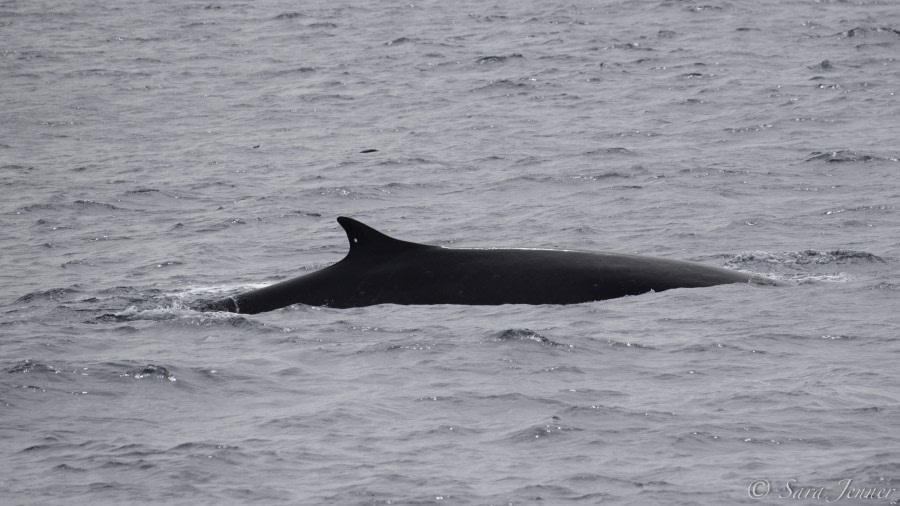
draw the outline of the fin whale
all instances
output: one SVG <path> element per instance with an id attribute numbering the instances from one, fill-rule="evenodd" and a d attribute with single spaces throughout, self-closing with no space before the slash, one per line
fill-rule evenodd
<path id="1" fill-rule="evenodd" d="M 421 244 L 395 239 L 351 218 L 339 217 L 338 221 L 347 233 L 351 248 L 345 258 L 326 268 L 266 287 L 208 303 L 200 309 L 252 314 L 269 311 L 295 304 L 348 308 L 390 303 L 407 305 L 450 304 L 479 305 L 523 304 L 573 304 L 678 288 L 706 287 L 732 283 L 747 283 L 759 278 L 742 272 L 685 261 L 626 254 L 544 249 L 454 248 Z"/>

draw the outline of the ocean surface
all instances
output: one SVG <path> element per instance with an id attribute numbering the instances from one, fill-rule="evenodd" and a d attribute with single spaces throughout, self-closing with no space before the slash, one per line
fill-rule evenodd
<path id="1" fill-rule="evenodd" d="M 900 5 L 896 1 L 720 0 L 550 1 L 189 1 L 0 0 L 0 505 L 245 504 L 276 505 L 545 505 L 900 504 L 900 69 Z M 337 216 L 351 216 L 400 239 L 446 246 L 537 247 L 623 252 L 697 261 L 772 277 L 783 286 L 734 285 L 677 290 L 569 306 L 376 306 L 349 310 L 298 306 L 252 316 L 194 311 L 191 304 L 301 275 L 339 261 L 349 248 Z"/>

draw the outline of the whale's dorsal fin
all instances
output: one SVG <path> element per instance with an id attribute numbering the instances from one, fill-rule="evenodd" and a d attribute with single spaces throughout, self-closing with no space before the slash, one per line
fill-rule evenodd
<path id="1" fill-rule="evenodd" d="M 426 245 L 395 239 L 371 227 L 351 218 L 338 216 L 337 221 L 345 229 L 350 245 L 348 257 L 360 257 L 375 258 L 394 255 L 411 249 L 431 247 Z"/>

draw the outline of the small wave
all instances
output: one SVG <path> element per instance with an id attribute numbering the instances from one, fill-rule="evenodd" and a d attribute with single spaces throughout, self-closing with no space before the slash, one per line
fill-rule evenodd
<path id="1" fill-rule="evenodd" d="M 852 149 L 846 149 L 842 150 L 822 152 L 817 151 L 810 154 L 805 161 L 809 162 L 822 161 L 829 163 L 864 163 L 874 161 L 898 161 L 897 158 L 882 157 L 877 155 L 862 153 Z"/>
<path id="2" fill-rule="evenodd" d="M 848 212 L 864 212 L 874 214 L 893 211 L 897 208 L 893 205 L 882 204 L 884 205 L 874 205 L 860 206 L 848 208 L 842 208 L 832 209 L 824 212 L 825 215 L 830 215 Z"/>
<path id="3" fill-rule="evenodd" d="M 491 81 L 486 85 L 475 88 L 471 91 L 500 90 L 515 90 L 523 92 L 527 90 L 537 89 L 537 86 L 524 82 L 518 82 L 508 79 L 499 79 L 501 80 Z"/>
<path id="4" fill-rule="evenodd" d="M 856 27 L 836 34 L 839 36 L 847 38 L 874 36 L 885 36 L 885 35 L 893 37 L 900 36 L 900 30 L 889 27 Z"/>
<path id="5" fill-rule="evenodd" d="M 554 347 L 573 348 L 573 346 L 556 342 L 529 329 L 508 329 L 496 334 L 494 340 L 504 342 L 525 342 L 532 341 L 548 347 Z"/>
<path id="6" fill-rule="evenodd" d="M 757 132 L 769 129 L 774 127 L 774 124 L 765 123 L 764 124 L 760 124 L 743 127 L 734 127 L 726 128 L 725 131 L 731 133 L 744 133 Z"/>
<path id="7" fill-rule="evenodd" d="M 415 42 L 417 40 L 412 38 L 404 37 L 400 37 L 392 40 L 383 44 L 386 46 L 391 46 L 398 45 Z"/>
<path id="8" fill-rule="evenodd" d="M 39 211 L 47 211 L 55 209 L 55 205 L 44 203 L 37 203 L 31 204 L 15 209 L 11 214 L 20 215 L 24 213 L 29 213 Z"/>
<path id="9" fill-rule="evenodd" d="M 553 423 L 533 426 L 528 428 L 516 431 L 508 435 L 505 439 L 509 441 L 519 442 L 532 441 L 539 439 L 543 439 L 560 436 L 574 432 L 580 432 L 584 429 L 563 425 L 554 419 Z"/>
<path id="10" fill-rule="evenodd" d="M 130 369 L 121 375 L 123 377 L 131 377 L 135 379 L 150 379 L 167 380 L 171 382 L 175 382 L 178 380 L 175 377 L 166 367 L 154 364 L 149 364 L 145 366 Z"/>
<path id="11" fill-rule="evenodd" d="M 810 69 L 820 71 L 827 71 L 835 69 L 830 61 L 826 59 L 815 65 L 809 66 Z"/>
<path id="12" fill-rule="evenodd" d="M 435 343 L 431 341 L 419 342 L 421 341 L 405 341 L 403 342 L 386 342 L 374 344 L 356 352 L 356 354 L 390 353 L 395 352 L 418 351 L 425 351 L 430 350 L 436 347 Z"/>
<path id="13" fill-rule="evenodd" d="M 58 374 L 60 371 L 52 366 L 44 363 L 33 361 L 29 359 L 26 359 L 19 362 L 6 371 L 10 374 L 35 373 L 47 373 Z"/>
<path id="14" fill-rule="evenodd" d="M 287 12 L 289 13 L 284 13 L 276 15 L 273 19 L 280 20 L 284 20 L 305 17 L 305 14 L 298 12 Z"/>
<path id="15" fill-rule="evenodd" d="M 626 349 L 649 350 L 654 350 L 657 349 L 651 346 L 632 342 L 626 342 L 614 340 L 606 340 L 609 347 L 617 351 Z"/>
<path id="16" fill-rule="evenodd" d="M 177 292 L 166 294 L 169 297 L 173 298 L 183 305 L 190 305 L 183 303 L 192 301 L 199 298 L 204 299 L 210 298 L 215 299 L 222 298 L 228 295 L 233 295 L 242 292 L 256 290 L 269 286 L 272 283 L 243 283 L 245 284 L 197 286 L 191 286 L 183 289 Z"/>
<path id="17" fill-rule="evenodd" d="M 172 320 L 185 322 L 192 325 L 205 325 L 221 323 L 233 326 L 254 325 L 251 321 L 236 313 L 220 312 L 202 312 L 186 307 L 176 302 L 169 306 L 159 306 L 152 308 L 140 308 L 132 306 L 118 313 L 107 313 L 95 318 L 88 323 L 116 323 L 149 320 L 150 321 L 167 321 Z"/>
<path id="18" fill-rule="evenodd" d="M 825 265 L 834 264 L 838 265 L 872 263 L 888 263 L 885 259 L 869 252 L 852 250 L 840 250 L 820 251 L 811 249 L 795 252 L 767 252 L 761 251 L 738 253 L 725 263 L 732 268 L 738 268 L 749 265 L 773 264 L 780 265 Z"/>
<path id="19" fill-rule="evenodd" d="M 99 202 L 91 200 L 80 199 L 73 202 L 75 205 L 84 206 L 101 207 L 109 209 L 116 210 L 121 209 L 114 205 L 107 203 Z"/>
<path id="20" fill-rule="evenodd" d="M 476 62 L 478 64 L 490 64 L 506 62 L 510 59 L 523 58 L 523 55 L 518 53 L 514 53 L 504 56 L 487 56 L 479 58 Z"/>
<path id="21" fill-rule="evenodd" d="M 586 151 L 581 154 L 585 156 L 600 155 L 636 155 L 633 151 L 623 147 L 611 147 L 607 148 L 597 148 Z"/>
<path id="22" fill-rule="evenodd" d="M 60 300 L 71 294 L 80 292 L 78 289 L 72 288 L 56 288 L 43 291 L 38 291 L 27 294 L 20 297 L 14 301 L 21 303 L 34 301 L 36 299 L 41 299 Z"/>

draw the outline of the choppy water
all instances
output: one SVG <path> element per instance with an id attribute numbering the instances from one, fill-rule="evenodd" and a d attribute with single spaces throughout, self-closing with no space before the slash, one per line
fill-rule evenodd
<path id="1" fill-rule="evenodd" d="M 684 504 L 896 504 L 900 494 L 868 499 L 843 498 L 843 487 L 900 488 L 900 371 L 899 164 L 900 9 L 895 1 L 361 2 L 122 1 L 118 2 L 0 0 L 0 263 L 0 494 L 3 504 Z M 292 277 L 339 260 L 347 249 L 336 216 L 350 215 L 403 239 L 442 245 L 551 247 L 628 252 L 695 260 L 784 279 L 786 287 L 727 286 L 674 291 L 573 306 L 381 306 L 346 310 L 298 307 L 252 316 L 197 313 L 187 308 L 192 301 Z M 789 498 L 801 486 L 823 488 L 825 495 Z"/>

